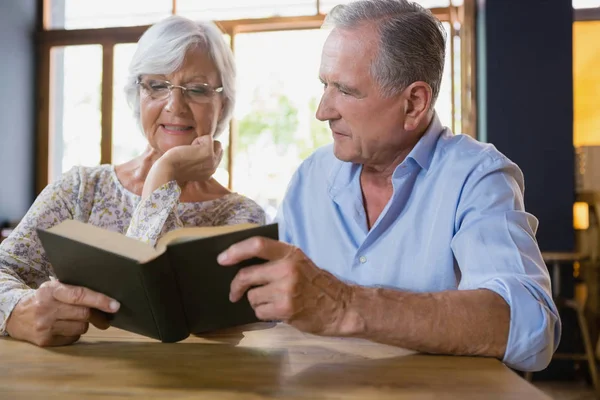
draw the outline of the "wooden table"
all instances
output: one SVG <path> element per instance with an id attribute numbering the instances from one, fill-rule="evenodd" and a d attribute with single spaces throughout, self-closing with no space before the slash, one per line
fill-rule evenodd
<path id="1" fill-rule="evenodd" d="M 150 399 L 245 399 L 252 400 L 277 398 L 298 399 L 549 399 L 544 394 L 495 359 L 422 355 L 402 349 L 355 339 L 323 338 L 302 333 L 286 325 L 261 323 L 199 337 L 191 337 L 177 344 L 164 344 L 113 328 L 103 332 L 92 328 L 77 344 L 64 347 L 43 349 L 7 338 L 0 339 L 0 399 L 96 399 L 100 398 L 123 399 L 139 398 Z"/>

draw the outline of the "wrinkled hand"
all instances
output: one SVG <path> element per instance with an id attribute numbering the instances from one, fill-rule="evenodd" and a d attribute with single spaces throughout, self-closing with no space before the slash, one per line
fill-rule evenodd
<path id="1" fill-rule="evenodd" d="M 213 139 L 211 135 L 205 135 L 194 139 L 191 145 L 174 147 L 166 152 L 157 163 L 166 165 L 166 168 L 170 168 L 173 174 L 173 178 L 178 182 L 197 181 L 207 180 L 213 176 L 221 161 L 223 154 L 223 150 L 220 142 Z"/>
<path id="2" fill-rule="evenodd" d="M 345 316 L 345 309 L 351 295 L 351 287 L 342 282 L 329 273 L 319 268 L 298 248 L 278 241 L 260 237 L 254 237 L 233 245 L 219 256 L 218 260 L 221 265 L 229 266 L 254 257 L 261 258 L 268 261 L 263 264 L 242 268 L 231 283 L 230 292 L 230 300 L 236 302 L 247 292 L 248 299 L 260 320 L 281 320 L 302 331 L 324 335 L 338 335 Z"/>
<path id="3" fill-rule="evenodd" d="M 97 310 L 109 313 L 115 313 L 120 306 L 118 302 L 104 295 L 85 288 L 63 284 L 55 280 L 51 280 L 42 284 L 32 295 L 21 299 L 11 314 L 7 322 L 6 331 L 13 338 L 30 342 L 39 346 L 58 346 L 70 344 L 78 340 L 80 336 L 87 332 L 90 323 L 101 329 L 109 328 L 107 318 Z"/>

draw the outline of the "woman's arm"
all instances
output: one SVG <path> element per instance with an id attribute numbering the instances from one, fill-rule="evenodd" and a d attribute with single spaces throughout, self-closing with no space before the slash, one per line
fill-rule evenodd
<path id="1" fill-rule="evenodd" d="M 44 250 L 39 240 L 36 229 L 48 229 L 64 220 L 73 218 L 75 211 L 75 205 L 80 185 L 80 175 L 78 169 L 74 168 L 56 182 L 46 187 L 37 198 L 22 220 L 8 238 L 0 244 L 0 333 L 4 333 L 6 328 L 6 322 L 17 303 L 25 296 L 32 293 L 44 282 L 48 280 L 51 273 L 51 267 Z"/>

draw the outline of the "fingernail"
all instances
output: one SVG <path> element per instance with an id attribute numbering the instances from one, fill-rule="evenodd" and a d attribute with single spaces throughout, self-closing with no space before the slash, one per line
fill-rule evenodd
<path id="1" fill-rule="evenodd" d="M 217 258 L 217 261 L 222 264 L 223 263 L 227 261 L 228 255 L 227 257 L 227 252 L 222 252 L 224 253 L 219 254 Z"/>
<path id="2" fill-rule="evenodd" d="M 112 300 L 109 305 L 109 308 L 113 311 L 117 311 L 120 307 L 120 303 L 118 301 L 114 300 Z"/>

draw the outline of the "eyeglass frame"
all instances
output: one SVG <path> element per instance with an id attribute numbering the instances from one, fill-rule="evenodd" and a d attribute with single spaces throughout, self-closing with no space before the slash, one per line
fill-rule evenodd
<path id="1" fill-rule="evenodd" d="M 142 81 L 142 77 L 140 75 L 136 80 L 135 84 L 139 86 L 148 91 L 148 95 L 155 100 L 167 100 L 171 95 L 173 89 L 177 88 L 181 89 L 183 96 L 194 103 L 193 96 L 188 95 L 188 91 L 190 88 L 185 86 L 179 85 L 175 85 L 168 80 L 154 79 L 150 80 L 167 84 L 168 94 L 163 98 L 157 99 L 153 97 L 152 89 L 148 83 Z M 208 99 L 212 99 L 216 94 L 222 93 L 224 89 L 223 86 L 213 87 L 207 83 L 197 83 L 193 85 L 201 86 L 208 90 L 209 95 L 205 97 Z"/>

